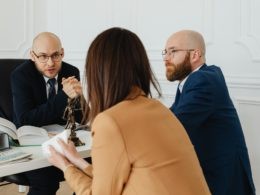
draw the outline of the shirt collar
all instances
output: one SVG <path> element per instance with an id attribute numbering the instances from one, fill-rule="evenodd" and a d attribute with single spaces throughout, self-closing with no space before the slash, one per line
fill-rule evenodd
<path id="1" fill-rule="evenodd" d="M 47 85 L 47 83 L 50 78 L 49 78 L 45 76 L 43 76 L 46 83 Z M 55 77 L 55 78 L 57 82 L 58 75 L 58 73 Z"/>

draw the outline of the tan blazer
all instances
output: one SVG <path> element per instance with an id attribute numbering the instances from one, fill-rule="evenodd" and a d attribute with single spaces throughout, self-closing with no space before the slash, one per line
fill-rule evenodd
<path id="1" fill-rule="evenodd" d="M 193 195 L 209 195 L 210 193 L 193 147 L 183 127 L 169 109 L 164 106 L 158 101 L 143 96 L 139 96 L 132 100 L 126 100 L 114 106 L 100 114 L 96 117 L 92 125 L 93 137 L 92 156 L 93 166 L 90 166 L 83 172 L 74 167 L 69 167 L 65 173 L 65 177 L 69 184 L 77 195 L 86 195 L 90 194 L 97 195 Z"/>

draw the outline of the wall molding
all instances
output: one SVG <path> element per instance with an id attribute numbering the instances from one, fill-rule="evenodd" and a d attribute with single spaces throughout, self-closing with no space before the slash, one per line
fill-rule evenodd
<path id="1" fill-rule="evenodd" d="M 53 16 L 57 16 L 56 17 L 57 33 L 58 31 L 60 35 L 60 37 L 65 37 L 66 32 L 64 30 L 64 24 L 66 24 L 66 21 L 64 21 L 64 15 L 67 15 L 67 11 L 68 10 L 64 9 L 66 1 L 58 0 L 56 0 L 59 8 L 57 13 L 52 13 Z M 102 12 L 106 17 L 105 16 L 105 21 L 103 22 L 104 26 L 101 30 L 104 30 L 105 26 L 113 24 L 114 20 L 116 20 L 116 18 L 114 15 L 113 9 L 114 1 L 116 0 L 108 0 L 110 1 L 106 1 L 102 2 L 102 4 L 106 9 L 107 7 L 106 12 Z M 83 58 L 85 58 L 87 50 L 87 48 L 83 50 L 82 49 L 78 49 L 72 48 L 73 49 L 67 48 L 65 48 L 66 52 L 70 59 L 77 60 L 86 60 Z M 50 1 L 51 4 L 52 2 L 52 0 L 48 0 Z M 99 30 L 98 33 L 100 33 Z"/>
<path id="2" fill-rule="evenodd" d="M 240 96 L 236 96 L 232 98 L 240 105 L 244 104 L 249 105 L 260 106 L 260 98 L 258 97 L 252 97 Z"/>
<path id="3" fill-rule="evenodd" d="M 228 86 L 233 88 L 250 89 L 260 89 L 260 77 L 248 76 L 229 76 L 225 75 L 225 79 Z M 160 83 L 160 84 L 165 85 L 170 85 L 167 83 L 169 83 L 173 84 L 166 79 L 164 74 L 157 74 L 157 77 Z M 175 83 L 177 83 L 176 81 Z"/>
<path id="4" fill-rule="evenodd" d="M 0 47 L 0 52 L 15 52 L 19 51 L 26 42 L 26 38 L 27 30 L 26 25 L 27 11 L 27 7 L 29 7 L 25 4 L 27 4 L 26 0 L 22 0 L 23 2 L 23 7 L 20 9 L 23 10 L 23 28 L 24 26 L 23 30 L 24 34 L 23 32 L 23 39 L 19 41 L 21 42 L 17 42 L 17 45 L 13 48 L 5 48 L 1 49 Z"/>
<path id="5" fill-rule="evenodd" d="M 260 89 L 260 77 L 250 76 L 227 76 L 226 74 L 225 78 L 228 86 L 236 88 L 247 89 Z"/>
<path id="6" fill-rule="evenodd" d="M 204 15 L 203 20 L 203 29 L 205 42 L 206 46 L 212 45 L 214 42 L 214 31 L 213 33 L 215 23 L 214 14 L 214 1 L 212 0 L 204 0 L 203 5 L 203 11 Z"/>
<path id="7" fill-rule="evenodd" d="M 34 18 L 34 10 L 33 12 L 34 1 L 32 0 L 22 0 L 23 4 L 23 7 L 20 8 L 20 11 L 22 11 L 23 17 L 22 19 L 20 18 L 19 22 L 22 22 L 23 26 L 22 33 L 23 31 L 22 39 L 17 42 L 16 46 L 12 48 L 0 48 L 1 56 L 5 56 L 7 58 L 11 56 L 14 57 L 23 57 L 27 56 L 28 48 L 30 48 L 31 39 L 33 30 Z"/>
<path id="8" fill-rule="evenodd" d="M 259 108 L 259 112 L 260 110 L 260 98 L 258 97 L 257 97 L 236 96 L 232 98 L 235 106 L 236 106 L 238 114 L 240 115 L 242 112 L 242 106 L 254 106 L 254 108 Z"/>
<path id="9" fill-rule="evenodd" d="M 237 9 L 237 17 L 235 18 L 240 18 L 237 23 L 239 34 L 240 32 L 239 38 L 234 42 L 242 46 L 249 51 L 252 57 L 252 61 L 255 62 L 260 62 L 260 46 L 259 39 L 255 33 L 253 32 L 252 15 L 253 10 L 254 10 L 252 6 L 252 0 L 239 0 L 238 2 L 234 3 Z"/>

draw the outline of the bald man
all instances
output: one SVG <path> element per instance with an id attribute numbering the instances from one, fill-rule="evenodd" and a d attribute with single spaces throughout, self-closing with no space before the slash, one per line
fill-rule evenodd
<path id="1" fill-rule="evenodd" d="M 182 30 L 170 36 L 162 53 L 166 68 L 166 76 L 169 81 L 179 81 L 175 101 L 169 109 L 174 113 L 184 126 L 194 146 L 209 187 L 213 195 L 253 195 L 255 192 L 247 149 L 244 137 L 238 115 L 230 97 L 221 69 L 215 65 L 208 66 L 205 62 L 205 54 L 206 52 L 204 40 L 201 34 L 197 32 L 189 30 Z"/>
<path id="2" fill-rule="evenodd" d="M 48 32 L 42 32 L 34 38 L 30 54 L 31 59 L 20 65 L 12 72 L 11 79 L 11 85 L 13 97 L 14 117 L 14 122 L 17 127 L 24 125 L 40 126 L 54 124 L 65 124 L 63 117 L 64 110 L 67 104 L 67 99 L 77 97 L 82 94 L 81 85 L 79 81 L 79 70 L 75 67 L 62 61 L 64 53 L 60 39 L 55 34 Z M 52 167 L 51 167 L 28 172 L 25 173 L 30 182 L 30 189 L 28 194 L 47 195 L 51 195 L 55 194 L 59 187 L 59 181 L 63 179 L 63 174 L 57 168 Z M 76 117 L 80 123 L 81 115 L 81 111 L 76 111 Z"/>
<path id="3" fill-rule="evenodd" d="M 41 126 L 56 123 L 62 124 L 65 122 L 62 118 L 64 110 L 67 104 L 67 99 L 76 97 L 82 94 L 81 87 L 79 80 L 79 71 L 77 68 L 62 61 L 64 54 L 64 50 L 62 47 L 60 39 L 54 34 L 49 32 L 43 32 L 36 36 L 33 42 L 32 48 L 30 52 L 31 59 L 21 65 L 12 73 L 11 77 L 14 111 L 14 121 L 17 127 L 24 125 L 28 125 Z M 51 83 L 48 83 L 49 79 L 54 79 L 55 96 L 49 94 L 49 90 Z"/>

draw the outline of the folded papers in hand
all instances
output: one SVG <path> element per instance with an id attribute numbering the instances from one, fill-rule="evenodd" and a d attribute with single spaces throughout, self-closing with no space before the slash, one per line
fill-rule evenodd
<path id="1" fill-rule="evenodd" d="M 57 141 L 59 139 L 63 140 L 66 143 L 68 143 L 68 139 L 70 135 L 71 131 L 70 129 L 65 129 L 64 131 L 56 135 L 47 141 L 45 141 L 42 145 L 42 149 L 43 153 L 45 156 L 49 156 L 50 154 L 49 147 L 50 145 L 54 147 L 58 152 L 63 154 L 63 151 L 60 145 Z"/>

